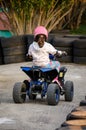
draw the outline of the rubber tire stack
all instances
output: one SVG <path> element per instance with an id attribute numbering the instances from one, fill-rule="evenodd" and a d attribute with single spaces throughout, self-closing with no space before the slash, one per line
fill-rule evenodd
<path id="1" fill-rule="evenodd" d="M 1 44 L 3 48 L 4 62 L 4 64 L 17 63 L 26 61 L 25 60 L 25 54 L 26 56 L 25 52 L 26 46 L 24 40 L 24 36 L 14 36 L 10 38 L 5 38 L 1 39 Z"/>
<path id="2" fill-rule="evenodd" d="M 58 50 L 66 51 L 68 55 L 64 57 L 58 58 L 58 61 L 66 63 L 68 62 L 69 63 L 73 63 L 86 64 L 86 36 L 69 36 L 65 37 L 61 35 L 55 34 L 49 34 L 49 36 L 47 40 L 47 42 L 49 42 L 51 44 Z M 34 37 L 31 33 L 31 35 L 14 36 L 10 38 L 0 38 L 0 64 L 4 64 L 15 63 L 26 61 L 31 61 L 31 60 L 27 58 L 29 57 L 26 57 L 26 55 L 28 51 L 29 45 L 33 42 L 34 38 Z"/>
<path id="3" fill-rule="evenodd" d="M 81 39 L 86 38 L 86 36 L 84 35 L 79 35 L 67 34 L 69 35 L 65 35 L 62 37 L 69 38 L 77 38 Z"/>
<path id="4" fill-rule="evenodd" d="M 80 104 L 78 105 L 82 106 L 86 106 L 86 97 L 85 95 L 85 99 L 80 101 Z"/>
<path id="5" fill-rule="evenodd" d="M 1 43 L 1 39 L 3 38 L 0 38 L 0 65 L 4 64 L 3 63 L 3 49 Z"/>
<path id="6" fill-rule="evenodd" d="M 33 41 L 34 39 L 34 35 L 30 34 L 28 35 L 24 35 L 24 41 L 26 46 L 25 53 L 26 55 L 28 53 L 28 49 L 30 45 Z M 30 61 L 32 60 L 27 57 L 29 56 L 26 56 L 25 59 L 25 61 Z"/>
<path id="7" fill-rule="evenodd" d="M 77 42 L 73 44 L 73 62 L 75 63 L 82 64 L 86 64 L 86 39 L 79 39 L 75 41 Z"/>
<path id="8" fill-rule="evenodd" d="M 85 100 L 83 100 L 81 101 L 79 106 L 75 108 L 67 115 L 66 120 L 66 121 L 62 123 L 60 128 L 54 129 L 57 130 L 86 130 L 86 101 L 85 103 L 86 99 L 86 97 L 85 95 Z"/>
<path id="9" fill-rule="evenodd" d="M 58 50 L 66 51 L 67 52 L 67 56 L 59 58 L 58 57 L 58 61 L 63 62 L 69 62 L 69 63 L 73 62 L 73 56 L 72 58 L 73 48 L 73 43 L 75 43 L 76 39 L 70 38 L 66 38 L 60 37 L 60 38 L 56 36 L 53 38 L 53 40 L 52 45 Z"/>
<path id="10" fill-rule="evenodd" d="M 55 129 L 56 130 L 86 130 L 86 127 L 76 126 L 66 126 L 64 127 L 63 127 Z"/>

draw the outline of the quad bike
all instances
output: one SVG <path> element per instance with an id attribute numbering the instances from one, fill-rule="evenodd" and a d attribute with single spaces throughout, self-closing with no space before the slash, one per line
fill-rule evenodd
<path id="1" fill-rule="evenodd" d="M 19 82 L 15 83 L 14 87 L 13 88 L 13 99 L 15 103 L 24 103 L 26 98 L 26 96 L 28 96 L 30 100 L 35 100 L 38 94 L 40 94 L 41 98 L 45 97 L 46 95 L 46 98 L 48 105 L 56 105 L 58 104 L 60 99 L 60 95 L 64 95 L 65 101 L 67 101 L 71 102 L 73 100 L 74 90 L 74 86 L 72 81 L 65 81 L 64 78 L 65 74 L 67 70 L 67 68 L 65 67 L 61 67 L 59 73 L 58 73 L 56 69 L 47 68 L 43 68 L 35 66 L 36 67 L 31 66 L 33 67 L 21 67 L 22 71 L 24 71 L 30 78 L 30 80 L 24 80 L 23 82 Z"/>

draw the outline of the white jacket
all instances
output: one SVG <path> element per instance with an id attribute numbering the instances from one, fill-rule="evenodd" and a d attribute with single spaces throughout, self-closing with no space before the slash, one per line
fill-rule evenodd
<path id="1" fill-rule="evenodd" d="M 38 44 L 38 43 L 34 41 L 30 46 L 28 50 L 28 54 L 32 56 L 33 58 L 33 66 L 39 66 L 44 67 L 45 66 L 50 62 L 49 55 L 50 54 L 54 55 L 55 54 L 57 50 L 49 43 L 45 42 L 43 47 L 41 49 Z"/>

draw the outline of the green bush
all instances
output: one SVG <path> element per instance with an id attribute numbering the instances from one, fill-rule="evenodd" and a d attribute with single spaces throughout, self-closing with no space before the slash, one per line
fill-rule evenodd
<path id="1" fill-rule="evenodd" d="M 70 33 L 73 34 L 81 34 L 86 35 L 86 25 L 79 25 L 81 26 L 77 29 L 71 30 Z"/>

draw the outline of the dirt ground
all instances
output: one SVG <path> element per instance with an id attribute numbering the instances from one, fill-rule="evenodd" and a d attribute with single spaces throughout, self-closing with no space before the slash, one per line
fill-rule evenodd
<path id="1" fill-rule="evenodd" d="M 29 62 L 21 62 L 23 63 L 10 64 L 4 65 L 0 65 L 0 130 L 55 130 L 55 129 L 60 127 L 61 125 L 66 119 L 67 114 L 74 108 L 77 106 L 79 106 L 80 101 L 84 99 L 86 95 L 86 65 L 72 64 L 63 64 L 62 62 L 62 66 L 66 66 L 68 70 L 65 76 L 65 80 L 69 80 L 73 81 L 74 85 L 74 98 L 72 102 L 65 102 L 63 96 L 60 97 L 60 101 L 58 105 L 54 106 L 49 106 L 46 101 L 46 98 L 42 99 L 41 99 L 39 94 L 37 98 L 35 101 L 30 101 L 27 96 L 27 98 L 25 103 L 21 104 L 15 104 L 12 97 L 13 87 L 16 82 L 21 82 L 26 79 L 28 79 L 27 75 L 20 69 L 20 66 L 31 66 L 31 63 Z"/>

